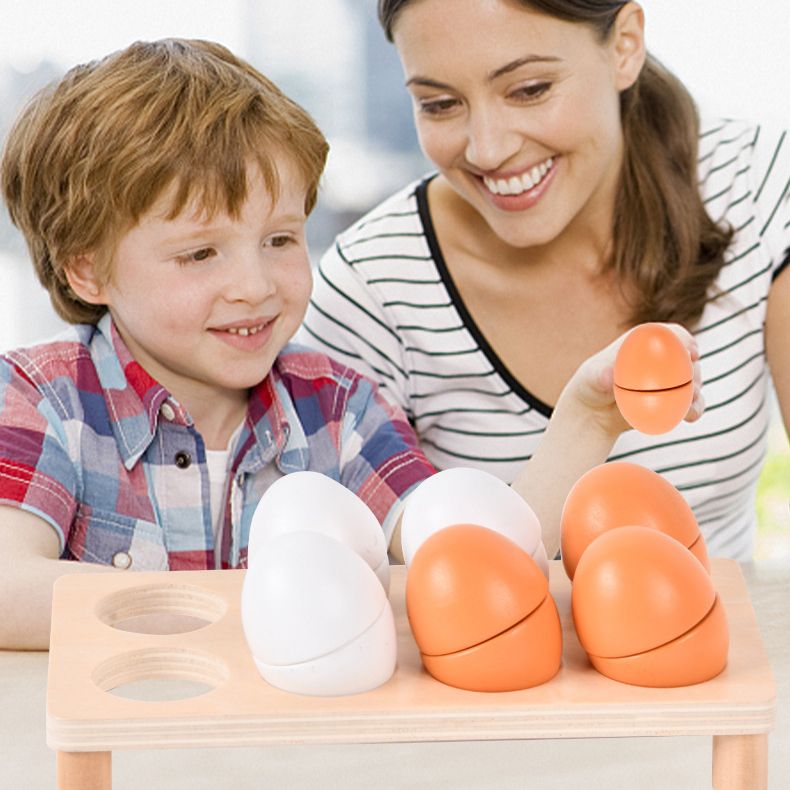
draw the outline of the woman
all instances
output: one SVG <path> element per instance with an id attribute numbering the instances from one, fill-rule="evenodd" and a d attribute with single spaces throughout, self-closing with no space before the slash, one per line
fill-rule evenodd
<path id="1" fill-rule="evenodd" d="M 702 418 L 660 437 L 624 432 L 609 457 L 643 464 L 665 475 L 692 504 L 711 553 L 747 560 L 753 552 L 755 486 L 764 457 L 769 411 L 766 399 L 770 366 L 785 424 L 790 424 L 790 195 L 790 139 L 761 127 L 729 121 L 698 122 L 694 103 L 682 85 L 645 51 L 643 10 L 636 3 L 591 0 L 379 0 L 379 18 L 401 57 L 422 148 L 438 172 L 394 195 L 345 232 L 321 261 L 305 336 L 376 378 L 408 414 L 435 466 L 477 465 L 511 482 L 521 464 L 534 453 L 560 392 L 580 363 L 630 327 L 647 320 L 679 322 L 691 330 L 699 346 L 707 407 Z"/>

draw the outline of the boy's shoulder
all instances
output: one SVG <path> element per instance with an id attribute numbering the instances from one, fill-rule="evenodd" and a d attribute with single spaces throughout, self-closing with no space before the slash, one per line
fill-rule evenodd
<path id="1" fill-rule="evenodd" d="M 348 389 L 360 381 L 368 381 L 361 373 L 323 352 L 297 342 L 289 342 L 278 355 L 275 365 L 278 374 L 289 390 L 298 389 L 307 386 L 312 390 L 317 391 L 329 385 L 338 388 Z"/>
<path id="2" fill-rule="evenodd" d="M 96 374 L 92 351 L 93 339 L 97 331 L 96 326 L 85 324 L 71 326 L 49 340 L 8 350 L 0 355 L 0 359 L 16 374 L 20 374 L 38 389 L 50 388 L 55 382 L 72 382 L 76 385 L 87 373 L 90 378 L 95 378 Z"/>

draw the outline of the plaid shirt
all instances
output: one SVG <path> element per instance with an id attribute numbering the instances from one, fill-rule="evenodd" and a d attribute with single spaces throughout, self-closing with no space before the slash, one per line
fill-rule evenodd
<path id="1" fill-rule="evenodd" d="M 322 354 L 295 345 L 286 346 L 267 378 L 251 391 L 246 419 L 234 449 L 225 496 L 223 525 L 216 540 L 212 526 L 205 444 L 185 409 L 133 359 L 107 314 L 98 325 L 76 325 L 53 341 L 0 355 L 0 504 L 23 508 L 50 523 L 59 535 L 62 558 L 149 570 L 244 567 L 251 517 L 262 494 L 279 476 L 299 470 L 315 470 L 336 479 L 367 502 L 390 536 L 403 499 L 415 485 L 433 472 L 403 414 L 387 404 L 368 380 Z"/>

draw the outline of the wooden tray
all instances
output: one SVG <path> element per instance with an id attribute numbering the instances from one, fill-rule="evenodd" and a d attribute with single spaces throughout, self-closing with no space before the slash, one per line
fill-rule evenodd
<path id="1" fill-rule="evenodd" d="M 675 689 L 649 689 L 621 684 L 600 675 L 590 666 L 573 630 L 570 612 L 570 585 L 560 562 L 551 562 L 550 585 L 563 622 L 563 666 L 556 677 L 542 686 L 518 692 L 484 693 L 463 691 L 440 684 L 424 671 L 407 622 L 404 602 L 405 568 L 392 567 L 391 597 L 398 633 L 398 666 L 390 682 L 361 695 L 324 698 L 289 694 L 267 684 L 258 674 L 244 639 L 240 621 L 240 594 L 244 571 L 226 571 L 69 575 L 55 584 L 47 698 L 47 744 L 58 752 L 59 783 L 62 788 L 84 786 L 87 775 L 100 777 L 91 787 L 109 787 L 111 750 L 307 743 L 346 743 L 684 735 L 713 735 L 713 771 L 715 788 L 758 788 L 767 786 L 767 737 L 775 715 L 775 687 L 740 567 L 733 560 L 713 559 L 712 576 L 727 611 L 731 641 L 728 666 L 722 674 L 706 683 Z M 201 696 L 171 701 L 140 701 L 114 696 L 107 691 L 122 684 L 152 678 L 197 680 L 214 688 Z M 163 612 L 202 618 L 211 624 L 188 633 L 156 635 L 122 631 L 112 625 L 129 617 Z"/>

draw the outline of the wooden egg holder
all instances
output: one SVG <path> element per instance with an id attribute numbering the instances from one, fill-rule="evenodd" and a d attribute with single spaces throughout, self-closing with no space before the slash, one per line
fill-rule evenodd
<path id="1" fill-rule="evenodd" d="M 574 632 L 570 612 L 570 584 L 559 561 L 551 561 L 550 584 L 563 624 L 563 667 L 554 679 L 533 689 L 496 694 L 469 692 L 443 685 L 425 672 L 409 628 L 404 605 L 405 567 L 393 567 L 390 597 L 398 631 L 398 666 L 391 680 L 377 689 L 360 695 L 324 698 L 295 695 L 275 689 L 260 678 L 244 639 L 240 618 L 240 594 L 244 571 L 84 574 L 63 577 L 55 584 L 47 697 L 47 744 L 57 752 L 58 788 L 110 789 L 112 750 L 265 745 L 695 735 L 713 735 L 713 786 L 718 790 L 767 788 L 767 744 L 775 713 L 775 687 L 743 577 L 736 561 L 713 559 L 712 577 L 727 612 L 731 640 L 728 666 L 721 675 L 705 683 L 682 688 L 654 689 L 623 685 L 601 675 L 591 668 Z M 109 694 L 110 689 L 136 681 L 161 678 L 198 681 L 212 688 L 201 696 L 169 701 L 140 701 Z M 201 618 L 210 624 L 186 633 L 158 635 L 122 631 L 113 626 L 132 617 L 161 614 Z"/>

